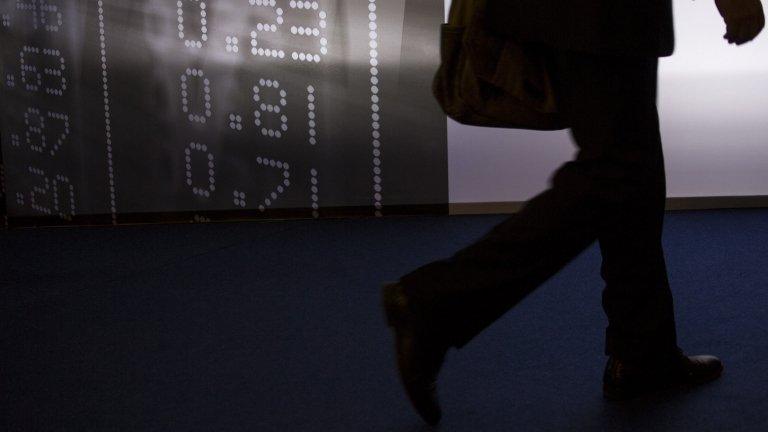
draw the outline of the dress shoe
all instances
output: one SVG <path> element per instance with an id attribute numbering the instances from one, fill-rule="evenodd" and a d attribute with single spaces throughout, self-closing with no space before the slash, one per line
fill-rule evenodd
<path id="1" fill-rule="evenodd" d="M 395 282 L 384 285 L 382 289 L 382 301 L 388 324 L 392 329 L 395 337 L 395 348 L 399 375 L 408 397 L 416 411 L 428 424 L 433 425 L 437 424 L 441 417 L 441 410 L 438 402 L 437 391 L 437 376 L 442 365 L 449 345 L 430 335 L 418 323 L 414 314 L 409 305 L 408 299 L 403 290 L 403 286 Z"/>
<path id="2" fill-rule="evenodd" d="M 663 362 L 633 362 L 623 361 L 614 357 L 609 358 L 605 369 L 603 383 L 603 392 L 606 399 L 613 400 L 624 400 L 659 391 L 675 388 L 686 388 L 705 383 L 716 379 L 721 375 L 723 368 L 722 362 L 718 358 L 709 355 L 687 356 L 679 351 L 671 359 Z"/>

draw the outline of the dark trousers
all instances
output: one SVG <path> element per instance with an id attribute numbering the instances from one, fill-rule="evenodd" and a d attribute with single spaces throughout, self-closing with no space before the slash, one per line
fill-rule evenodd
<path id="1" fill-rule="evenodd" d="M 550 178 L 550 187 L 527 202 L 522 209 L 493 228 L 477 241 L 448 258 L 424 265 L 400 279 L 415 311 L 428 331 L 459 349 L 597 240 L 602 254 L 601 275 L 605 283 L 601 302 L 608 319 L 605 353 L 626 359 L 661 358 L 677 351 L 673 306 L 661 241 L 666 193 L 665 172 L 656 101 L 658 59 L 654 57 L 607 57 L 548 49 L 548 59 L 559 106 L 569 120 L 571 135 L 579 150 L 576 158 L 560 166 Z"/>

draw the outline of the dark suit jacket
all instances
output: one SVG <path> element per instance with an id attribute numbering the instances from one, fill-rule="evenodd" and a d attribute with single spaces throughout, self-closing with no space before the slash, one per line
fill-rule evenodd
<path id="1" fill-rule="evenodd" d="M 538 43 L 564 49 L 602 54 L 669 56 L 674 52 L 674 38 L 672 0 L 488 0 L 488 15 L 492 31 L 502 35 L 513 36 L 525 41 Z"/>

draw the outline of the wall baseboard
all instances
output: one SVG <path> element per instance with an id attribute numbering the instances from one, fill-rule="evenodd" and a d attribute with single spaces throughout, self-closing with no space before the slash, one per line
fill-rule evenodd
<path id="1" fill-rule="evenodd" d="M 768 208 L 768 196 L 763 195 L 755 196 L 725 196 L 703 197 L 672 197 L 666 199 L 666 211 L 717 209 L 748 208 Z M 477 203 L 450 203 L 449 208 L 449 214 L 454 215 L 506 214 L 515 213 L 521 209 L 525 202 L 479 202 Z"/>

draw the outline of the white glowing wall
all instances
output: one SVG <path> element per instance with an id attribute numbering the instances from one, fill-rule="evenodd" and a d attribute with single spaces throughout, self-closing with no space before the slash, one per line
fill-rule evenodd
<path id="1" fill-rule="evenodd" d="M 679 1 L 674 2 L 677 38 L 676 53 L 671 57 L 662 59 L 660 65 L 659 105 L 664 143 L 669 197 L 737 196 L 768 195 L 768 31 L 749 44 L 739 47 L 728 45 L 722 37 L 725 27 L 712 1 Z M 448 120 L 450 201 L 456 203 L 524 201 L 546 188 L 551 174 L 559 165 L 575 156 L 576 149 L 566 132 L 541 132 L 489 129 L 464 126 Z"/>

